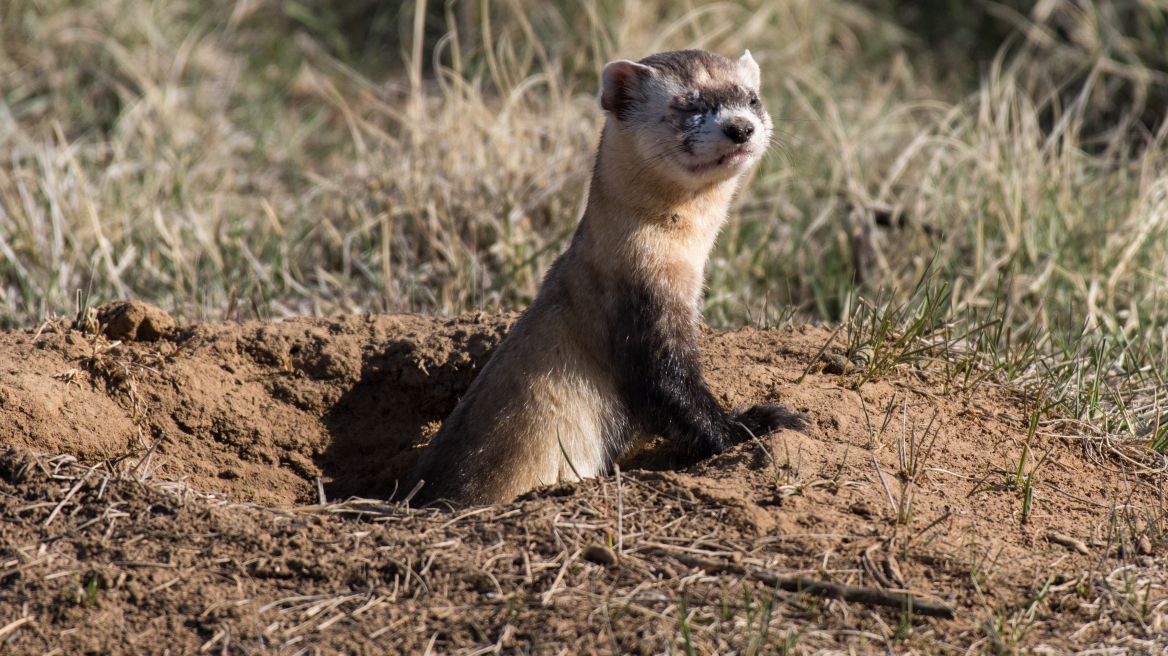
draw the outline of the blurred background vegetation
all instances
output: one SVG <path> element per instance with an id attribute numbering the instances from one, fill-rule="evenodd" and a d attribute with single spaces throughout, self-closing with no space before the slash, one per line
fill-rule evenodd
<path id="1" fill-rule="evenodd" d="M 1168 0 L 963 2 L 874 0 L 738 0 L 716 3 L 596 0 L 465 0 L 398 2 L 366 0 L 7 0 L 0 5 L 0 326 L 8 328 L 75 314 L 79 303 L 131 297 L 152 301 L 187 321 L 359 312 L 417 312 L 445 316 L 473 309 L 521 309 L 532 299 L 542 274 L 565 245 L 581 212 L 601 116 L 593 96 L 605 61 L 694 46 L 735 57 L 748 47 L 762 66 L 766 101 L 776 123 L 776 143 L 740 198 L 711 259 L 705 318 L 712 325 L 772 324 L 782 316 L 834 322 L 851 316 L 861 298 L 906 301 L 925 272 L 945 290 L 945 312 L 964 316 L 994 308 L 1011 328 L 1073 341 L 1086 327 L 1143 347 L 1132 367 L 1163 366 L 1168 300 Z"/>

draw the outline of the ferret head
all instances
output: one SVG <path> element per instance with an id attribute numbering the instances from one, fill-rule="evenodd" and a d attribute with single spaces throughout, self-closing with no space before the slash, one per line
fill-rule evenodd
<path id="1" fill-rule="evenodd" d="M 653 54 L 637 63 L 625 60 L 614 61 L 605 66 L 601 78 L 600 104 L 623 138 L 630 140 L 633 150 L 646 166 L 686 187 L 697 188 L 737 176 L 760 159 L 768 146 L 772 133 L 772 122 L 759 97 L 760 71 L 748 50 L 736 62 L 698 49 Z"/>

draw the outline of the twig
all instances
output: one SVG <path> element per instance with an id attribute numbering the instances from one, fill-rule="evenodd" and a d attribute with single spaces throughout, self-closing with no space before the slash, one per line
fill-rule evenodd
<path id="1" fill-rule="evenodd" d="M 848 602 L 897 608 L 925 615 L 950 619 L 954 618 L 954 609 L 946 604 L 917 599 L 909 594 L 829 583 L 799 576 L 784 576 L 772 570 L 751 571 L 741 566 L 699 558 L 658 548 L 657 554 L 668 556 L 688 566 L 698 568 L 709 573 L 727 573 L 737 576 L 748 577 L 772 587 L 787 591 L 843 600 Z"/>
<path id="2" fill-rule="evenodd" d="M 552 584 L 544 594 L 541 602 L 544 607 L 550 604 L 552 597 L 568 568 L 582 553 L 584 549 L 579 549 L 565 560 Z"/>
<path id="3" fill-rule="evenodd" d="M 27 623 L 35 621 L 35 615 L 30 615 L 14 621 L 0 628 L 0 640 L 23 625 Z"/>
<path id="4" fill-rule="evenodd" d="M 801 385 L 816 363 L 818 363 L 820 358 L 837 335 L 848 322 L 842 322 L 836 329 L 807 366 L 801 376 L 796 382 L 797 385 Z"/>
<path id="5" fill-rule="evenodd" d="M 1086 544 L 1081 540 L 1055 532 L 1052 532 L 1047 535 L 1048 540 L 1053 543 L 1069 548 L 1083 555 L 1088 555 L 1090 551 Z"/>
<path id="6" fill-rule="evenodd" d="M 436 631 L 430 638 L 423 656 L 430 656 L 437 637 L 440 631 Z"/>
<path id="7" fill-rule="evenodd" d="M 496 509 L 491 506 L 485 506 L 480 508 L 463 513 L 448 521 L 438 527 L 437 530 L 440 531 L 469 517 L 489 511 Z M 424 535 L 435 529 L 429 529 L 422 534 Z"/>
<path id="8" fill-rule="evenodd" d="M 880 547 L 882 543 L 878 542 L 865 549 L 861 557 L 861 563 L 865 571 L 878 583 L 885 588 L 890 588 L 894 587 L 892 583 L 885 575 L 880 566 L 877 565 L 872 555 L 874 551 Z"/>
<path id="9" fill-rule="evenodd" d="M 420 479 L 417 483 L 406 496 L 401 502 L 401 506 L 408 508 L 410 501 L 423 486 L 425 483 L 425 479 Z"/>
<path id="10" fill-rule="evenodd" d="M 408 564 L 403 563 L 398 560 L 387 556 L 386 558 L 398 568 L 399 572 L 405 572 L 408 586 L 408 581 L 411 576 L 425 588 L 427 593 L 431 592 L 431 589 L 427 582 L 422 578 L 418 572 L 413 571 L 412 567 Z"/>
<path id="11" fill-rule="evenodd" d="M 617 527 L 618 531 L 617 540 L 617 551 L 619 555 L 623 555 L 623 504 L 621 478 L 621 473 L 619 464 L 614 464 L 617 492 Z"/>
<path id="12" fill-rule="evenodd" d="M 738 424 L 746 431 L 753 441 L 762 451 L 771 462 L 774 467 L 778 467 L 777 463 L 773 457 L 762 443 L 748 427 L 743 422 L 739 421 Z"/>
<path id="13" fill-rule="evenodd" d="M 557 426 L 557 439 L 560 449 L 566 460 L 571 470 L 578 480 L 583 480 L 583 477 L 579 473 L 575 467 L 561 439 L 558 424 Z"/>
<path id="14" fill-rule="evenodd" d="M 895 501 L 890 489 L 885 480 L 875 455 L 873 454 L 872 458 L 881 483 L 885 490 L 893 510 L 899 516 L 899 509 Z"/>
<path id="15" fill-rule="evenodd" d="M 42 527 L 48 527 L 58 514 L 63 507 L 82 486 L 97 467 L 97 465 L 90 467 L 81 479 L 73 486 L 62 500 L 54 509 L 44 523 Z"/>
<path id="16" fill-rule="evenodd" d="M 149 448 L 143 458 L 139 460 L 135 467 L 130 472 L 130 476 L 134 477 L 138 470 L 145 463 L 148 470 L 149 467 L 149 463 L 152 457 L 152 455 L 162 438 L 156 440 Z M 137 480 L 143 481 L 149 476 L 145 475 Z"/>

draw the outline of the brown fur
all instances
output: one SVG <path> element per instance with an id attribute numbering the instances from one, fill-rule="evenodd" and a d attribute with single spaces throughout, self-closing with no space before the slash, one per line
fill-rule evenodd
<path id="1" fill-rule="evenodd" d="M 502 502 L 542 484 L 603 474 L 643 437 L 650 422 L 639 417 L 628 391 L 641 373 L 613 356 L 631 333 L 622 326 L 630 304 L 629 290 L 639 290 L 657 309 L 645 316 L 653 342 L 698 374 L 678 373 L 676 387 L 696 386 L 694 394 L 708 396 L 692 348 L 702 293 L 704 265 L 743 175 L 765 150 L 770 134 L 770 120 L 756 101 L 752 115 L 733 119 L 763 131 L 749 142 L 750 161 L 736 167 L 715 166 L 712 173 L 690 174 L 678 169 L 728 147 L 714 125 L 689 135 L 691 143 L 680 145 L 677 123 L 697 124 L 694 95 L 722 99 L 738 112 L 757 90 L 758 71 L 748 52 L 739 63 L 696 51 L 655 55 L 638 64 L 615 62 L 606 67 L 600 103 L 610 114 L 602 133 L 587 208 L 568 249 L 549 269 L 539 293 L 428 446 L 415 470 L 415 480 L 425 480 L 415 503 L 444 498 L 458 504 Z M 720 448 L 708 446 L 698 430 L 698 449 Z M 659 393 L 649 380 L 645 399 Z M 696 160 L 680 153 L 683 146 L 693 149 Z M 714 404 L 711 422 L 723 412 Z"/>

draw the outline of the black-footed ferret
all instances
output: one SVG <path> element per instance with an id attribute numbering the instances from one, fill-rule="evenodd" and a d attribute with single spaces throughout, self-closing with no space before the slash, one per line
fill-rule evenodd
<path id="1" fill-rule="evenodd" d="M 412 502 L 415 506 L 443 498 L 459 505 L 503 502 L 542 484 L 604 474 L 642 439 L 659 434 L 703 458 L 779 427 L 801 428 L 805 418 L 778 405 L 758 404 L 743 412 L 726 413 L 704 383 L 696 343 L 705 263 L 744 173 L 762 157 L 772 135 L 772 123 L 759 98 L 760 70 L 748 51 L 736 62 L 705 51 L 688 50 L 651 55 L 639 62 L 613 61 L 603 69 L 599 102 L 606 115 L 585 212 L 569 247 L 548 270 L 540 291 L 427 446 L 413 472 L 413 482 L 425 480 Z"/>

